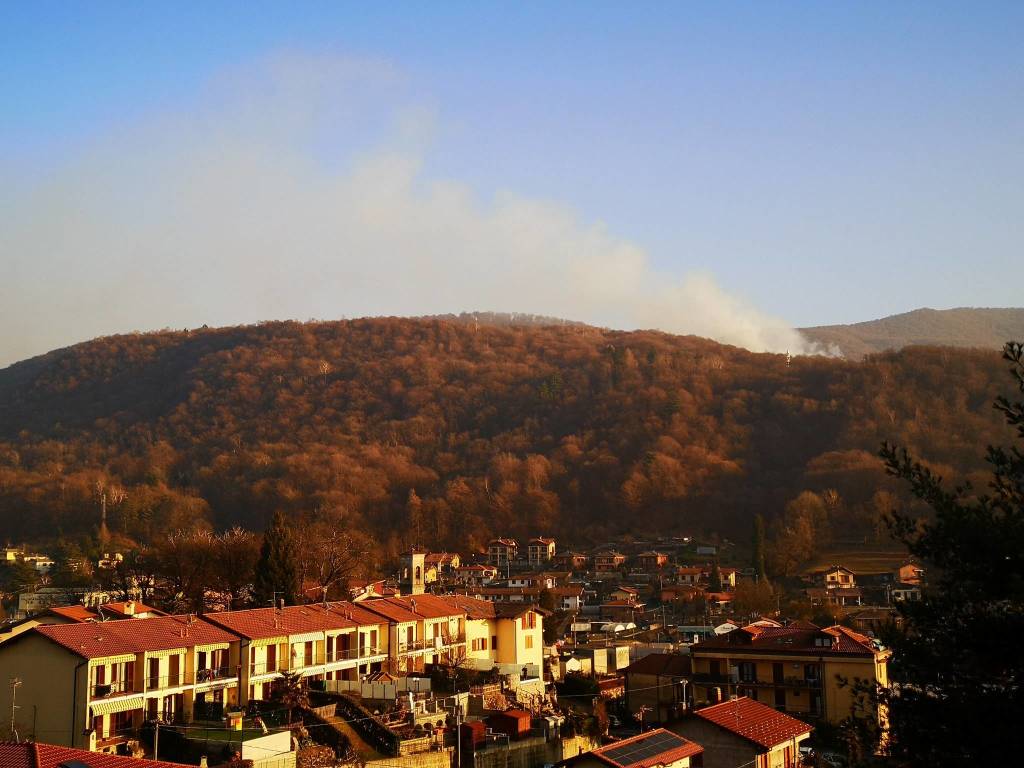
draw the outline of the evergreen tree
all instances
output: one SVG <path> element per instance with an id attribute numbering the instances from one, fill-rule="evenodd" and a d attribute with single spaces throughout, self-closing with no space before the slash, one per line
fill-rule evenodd
<path id="1" fill-rule="evenodd" d="M 709 578 L 708 592 L 722 592 L 722 583 L 721 574 L 717 557 L 713 563 Z"/>
<path id="2" fill-rule="evenodd" d="M 299 591 L 299 573 L 298 550 L 295 538 L 281 511 L 276 511 L 270 526 L 265 532 L 256 569 L 254 585 L 254 593 L 257 605 L 264 606 L 274 602 L 275 598 L 284 600 L 285 604 L 296 604 Z"/>
<path id="3" fill-rule="evenodd" d="M 764 520 L 761 514 L 755 514 L 754 519 L 753 544 L 752 566 L 759 580 L 765 579 L 767 575 L 765 568 L 765 529 Z"/>
<path id="4" fill-rule="evenodd" d="M 909 482 L 913 494 L 929 505 L 934 513 L 923 523 L 903 515 L 894 515 L 893 530 L 915 556 L 926 563 L 928 580 L 922 601 L 901 604 L 905 628 L 892 639 L 894 653 L 890 673 L 895 687 L 879 694 L 888 706 L 891 754 L 903 764 L 942 767 L 1004 764 L 1013 744 L 1020 744 L 1020 725 L 1024 720 L 1024 605 L 1024 451 L 1020 445 L 1008 449 L 989 446 L 986 458 L 993 472 L 988 491 L 975 493 L 968 484 L 949 491 L 938 477 L 902 449 L 886 444 L 880 452 L 890 473 Z M 1000 396 L 995 403 L 1024 446 L 1024 402 L 1013 403 Z M 1019 343 L 1008 343 L 1003 351 L 1020 391 L 1024 392 L 1024 351 Z"/>

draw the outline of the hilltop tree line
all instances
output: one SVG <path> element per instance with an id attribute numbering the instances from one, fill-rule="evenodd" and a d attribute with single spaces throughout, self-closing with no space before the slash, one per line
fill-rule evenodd
<path id="1" fill-rule="evenodd" d="M 0 525 L 9 541 L 94 541 L 104 498 L 110 534 L 121 547 L 153 544 L 175 531 L 263 530 L 277 511 L 288 521 L 330 519 L 340 530 L 364 532 L 378 542 L 377 555 L 384 560 L 413 543 L 435 548 L 476 549 L 494 535 L 552 535 L 585 543 L 651 533 L 715 534 L 749 542 L 754 515 L 762 515 L 769 570 L 785 574 L 807 553 L 830 541 L 887 537 L 884 520 L 893 513 L 926 514 L 927 508 L 892 481 L 875 451 L 883 440 L 895 441 L 929 460 L 934 471 L 954 480 L 977 479 L 984 466 L 973 446 L 999 440 L 1001 425 L 989 402 L 1007 387 L 996 352 L 915 347 L 858 361 L 751 353 L 701 339 L 650 332 L 616 332 L 584 326 L 500 327 L 441 319 L 377 319 L 325 323 L 282 323 L 108 337 L 54 352 L 0 371 Z"/>

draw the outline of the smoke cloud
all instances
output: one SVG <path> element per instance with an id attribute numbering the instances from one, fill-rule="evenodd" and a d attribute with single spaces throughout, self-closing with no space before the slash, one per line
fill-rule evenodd
<path id="1" fill-rule="evenodd" d="M 703 336 L 756 351 L 817 353 L 795 329 L 722 290 L 710 273 L 670 274 L 655 271 L 643 249 L 561 204 L 504 192 L 485 198 L 462 182 L 434 177 L 423 171 L 436 121 L 431 110 L 407 93 L 402 76 L 384 63 L 324 57 L 278 56 L 248 70 L 225 74 L 192 104 L 123 128 L 82 147 L 44 179 L 18 179 L 0 203 L 0 365 L 93 336 L 135 330 L 244 323 L 265 319 L 449 313 L 475 309 L 552 315 L 619 328 L 651 328 Z"/>

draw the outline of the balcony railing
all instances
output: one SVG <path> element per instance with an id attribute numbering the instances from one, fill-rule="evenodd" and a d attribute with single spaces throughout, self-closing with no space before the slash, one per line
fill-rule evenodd
<path id="1" fill-rule="evenodd" d="M 350 660 L 354 660 L 360 658 L 359 649 L 355 648 L 350 648 L 346 649 L 337 649 L 326 656 L 326 663 L 332 663 Z"/>
<path id="2" fill-rule="evenodd" d="M 179 687 L 185 684 L 185 677 L 181 672 L 175 675 L 151 676 L 146 676 L 146 691 Z"/>
<path id="3" fill-rule="evenodd" d="M 216 668 L 206 668 L 198 669 L 196 673 L 196 683 L 199 684 L 213 682 L 220 680 L 231 678 L 236 676 L 236 672 L 234 668 L 228 667 L 218 667 Z"/>
<path id="4" fill-rule="evenodd" d="M 413 652 L 429 648 L 433 648 L 434 644 L 433 640 L 416 639 L 412 641 L 403 641 L 399 643 L 399 653 Z"/>
<path id="5" fill-rule="evenodd" d="M 260 663 L 250 663 L 249 667 L 250 675 L 256 675 L 269 674 L 281 672 L 288 670 L 288 665 L 282 661 L 278 661 L 271 663 L 264 662 Z"/>
<path id="6" fill-rule="evenodd" d="M 91 686 L 91 698 L 96 699 L 134 692 L 134 681 L 130 680 L 123 680 L 104 683 L 96 683 Z"/>
<path id="7" fill-rule="evenodd" d="M 97 749 L 102 749 L 122 744 L 138 737 L 138 730 L 132 727 L 110 730 L 108 735 L 104 737 L 97 736 L 96 741 L 96 745 Z"/>
<path id="8" fill-rule="evenodd" d="M 693 682 L 700 684 L 710 684 L 719 685 L 736 684 L 740 682 L 739 674 L 723 674 L 701 673 L 693 675 Z"/>

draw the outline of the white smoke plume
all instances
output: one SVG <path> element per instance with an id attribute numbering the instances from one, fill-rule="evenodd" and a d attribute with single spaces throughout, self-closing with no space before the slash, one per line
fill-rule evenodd
<path id="1" fill-rule="evenodd" d="M 170 114 L 156 115 L 90 143 L 45 177 L 10 184 L 0 205 L 0 365 L 93 336 L 133 330 L 230 324 L 282 318 L 436 314 L 478 309 L 551 315 L 620 328 L 652 328 L 704 336 L 757 351 L 817 353 L 796 330 L 722 290 L 709 273 L 674 275 L 655 272 L 642 248 L 610 233 L 602 223 L 584 221 L 567 206 L 507 193 L 484 199 L 462 182 L 429 177 L 422 169 L 435 119 L 403 91 L 402 77 L 385 64 L 324 57 L 280 56 L 217 81 L 197 102 Z"/>

